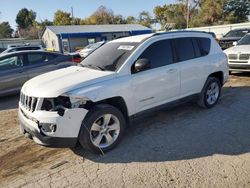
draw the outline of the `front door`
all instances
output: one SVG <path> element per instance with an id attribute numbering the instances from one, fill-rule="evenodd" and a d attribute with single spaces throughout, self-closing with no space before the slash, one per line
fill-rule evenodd
<path id="1" fill-rule="evenodd" d="M 151 68 L 147 70 L 141 72 L 133 73 L 132 74 L 131 86 L 133 91 L 134 97 L 134 102 L 136 105 L 136 111 L 137 113 L 165 103 L 175 99 L 179 97 L 180 93 L 180 72 L 178 64 L 174 63 L 172 49 L 170 40 L 162 40 L 156 42 L 152 44 L 142 53 L 138 59 L 149 59 Z M 133 69 L 133 64 L 132 69 Z"/>
<path id="2" fill-rule="evenodd" d="M 15 92 L 21 89 L 22 85 L 28 80 L 28 76 L 24 68 L 25 63 L 24 60 L 23 55 L 16 55 L 12 56 L 0 58 L 0 94 L 9 93 Z"/>

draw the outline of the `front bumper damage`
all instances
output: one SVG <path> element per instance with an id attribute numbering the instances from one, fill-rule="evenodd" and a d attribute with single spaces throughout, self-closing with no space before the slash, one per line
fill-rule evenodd
<path id="1" fill-rule="evenodd" d="M 41 145 L 52 147 L 74 147 L 77 142 L 79 133 L 81 126 L 82 122 L 88 111 L 83 108 L 78 108 L 66 109 L 62 117 L 57 112 L 51 111 L 37 111 L 31 112 L 25 108 L 19 103 L 19 112 L 18 112 L 20 124 L 20 128 L 22 133 L 27 135 L 31 138 L 37 143 Z"/>

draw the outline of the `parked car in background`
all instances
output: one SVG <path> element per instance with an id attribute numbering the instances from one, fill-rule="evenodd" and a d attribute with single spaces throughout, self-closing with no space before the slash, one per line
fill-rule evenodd
<path id="1" fill-rule="evenodd" d="M 248 33 L 250 32 L 250 28 L 245 28 L 243 29 L 236 29 L 229 31 L 225 36 L 224 35 L 222 39 L 220 39 L 219 43 L 221 47 L 223 50 L 233 46 L 233 42 L 237 42 L 238 41 Z"/>
<path id="2" fill-rule="evenodd" d="M 18 93 L 22 86 L 24 82 L 36 76 L 49 71 L 55 70 L 73 65 L 72 61 L 72 57 L 56 53 L 52 53 L 43 51 L 21 51 L 19 52 L 15 52 L 3 54 L 0 55 L 0 96 L 8 95 L 9 94 Z"/>
<path id="3" fill-rule="evenodd" d="M 246 35 L 238 42 L 235 42 L 235 46 L 225 50 L 224 52 L 227 54 L 229 61 L 228 60 L 229 66 L 229 70 L 231 74 L 231 71 L 248 72 L 250 72 L 250 33 Z"/>
<path id="4" fill-rule="evenodd" d="M 80 63 L 83 59 L 80 55 L 80 54 L 75 52 L 75 53 L 64 54 L 67 55 L 71 56 L 73 62 L 78 63 Z"/>
<path id="5" fill-rule="evenodd" d="M 8 48 L 2 52 L 2 54 L 14 52 L 21 51 L 31 50 L 35 50 L 44 51 L 44 48 L 40 45 L 33 45 L 35 46 L 29 45 L 11 45 L 9 46 L 8 47 Z"/>
<path id="6" fill-rule="evenodd" d="M 82 58 L 85 58 L 86 57 L 100 47 L 105 44 L 105 41 L 101 41 L 99 42 L 87 45 L 84 49 L 80 50 L 79 53 Z"/>
<path id="7" fill-rule="evenodd" d="M 92 152 L 99 153 L 107 152 L 116 146 L 124 134 L 130 119 L 151 110 L 185 101 L 196 100 L 202 108 L 211 108 L 215 106 L 220 98 L 221 88 L 228 78 L 228 71 L 227 58 L 211 34 L 200 32 L 182 31 L 184 32 L 172 32 L 141 35 L 113 40 L 102 46 L 83 60 L 81 64 L 41 75 L 30 80 L 23 85 L 21 92 L 19 104 L 19 119 L 22 132 L 39 144 L 56 147 L 74 147 L 78 140 L 82 146 Z"/>

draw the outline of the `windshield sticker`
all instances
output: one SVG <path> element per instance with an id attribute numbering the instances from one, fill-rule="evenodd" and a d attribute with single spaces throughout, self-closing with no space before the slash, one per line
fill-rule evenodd
<path id="1" fill-rule="evenodd" d="M 118 47 L 118 50 L 124 50 L 131 51 L 134 47 L 135 46 L 126 45 L 122 45 Z"/>

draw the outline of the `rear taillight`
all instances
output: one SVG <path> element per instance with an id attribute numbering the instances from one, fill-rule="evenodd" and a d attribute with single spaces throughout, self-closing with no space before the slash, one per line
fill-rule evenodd
<path id="1" fill-rule="evenodd" d="M 76 63 L 80 63 L 82 61 L 81 58 L 75 57 L 77 58 L 72 58 L 72 62 Z"/>

